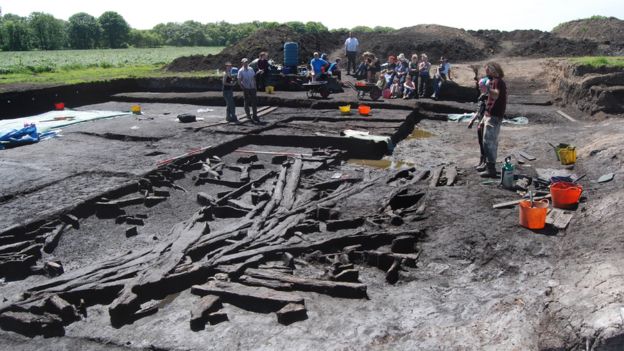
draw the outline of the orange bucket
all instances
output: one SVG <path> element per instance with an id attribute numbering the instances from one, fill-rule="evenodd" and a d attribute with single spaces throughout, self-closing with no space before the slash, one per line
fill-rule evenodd
<path id="1" fill-rule="evenodd" d="M 371 108 L 370 106 L 364 105 L 359 105 L 358 110 L 359 114 L 364 116 L 368 116 L 370 114 Z"/>
<path id="2" fill-rule="evenodd" d="M 550 185 L 550 191 L 553 203 L 553 207 L 564 209 L 567 209 L 573 207 L 578 204 L 580 197 L 582 193 L 583 189 L 581 185 L 575 183 L 565 182 L 557 182 Z"/>
<path id="3" fill-rule="evenodd" d="M 64 110 L 65 106 L 66 105 L 62 102 L 58 102 L 60 103 L 55 103 L 54 105 L 56 110 Z"/>
<path id="4" fill-rule="evenodd" d="M 535 206 L 531 207 L 531 201 L 527 200 L 521 201 L 519 204 L 519 221 L 520 225 L 526 228 L 531 229 L 543 229 L 545 226 L 548 208 L 549 204 L 548 200 L 545 199 L 532 202 Z"/>

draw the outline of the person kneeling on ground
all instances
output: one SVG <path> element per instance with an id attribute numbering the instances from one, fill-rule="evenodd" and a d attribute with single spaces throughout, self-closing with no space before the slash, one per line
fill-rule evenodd
<path id="1" fill-rule="evenodd" d="M 404 91 L 403 95 L 403 99 L 409 99 L 413 97 L 414 97 L 416 87 L 415 86 L 412 80 L 411 76 L 407 75 L 405 79 L 405 83 L 403 85 L 403 91 Z"/>
<path id="2" fill-rule="evenodd" d="M 232 64 L 229 62 L 225 62 L 225 70 L 222 81 L 222 88 L 223 94 L 226 104 L 226 122 L 231 123 L 240 124 L 235 113 L 235 104 L 233 96 L 233 89 L 236 84 L 236 78 L 232 76 Z"/>
<path id="3" fill-rule="evenodd" d="M 394 77 L 393 82 L 390 88 L 391 97 L 389 98 L 394 99 L 400 97 L 401 93 L 401 88 L 399 78 Z"/>
<path id="4" fill-rule="evenodd" d="M 359 65 L 358 65 L 356 71 L 355 69 L 354 77 L 359 80 L 360 79 L 365 79 L 366 77 L 367 71 L 366 58 L 362 57 L 362 58 Z"/>
<path id="5" fill-rule="evenodd" d="M 366 55 L 367 72 L 367 82 L 369 83 L 373 83 L 375 78 L 376 74 L 381 71 L 381 63 L 380 63 L 378 58 L 373 54 L 369 52 L 368 52 L 364 54 Z"/>
<path id="6" fill-rule="evenodd" d="M 248 59 L 244 57 L 241 61 L 242 65 L 238 72 L 237 77 L 239 85 L 243 91 L 244 99 L 244 109 L 247 117 L 254 123 L 261 123 L 257 115 L 257 94 L 256 87 L 255 72 L 248 64 Z M 250 113 L 250 106 L 252 110 L 252 116 Z"/>
<path id="7" fill-rule="evenodd" d="M 379 77 L 376 83 L 376 85 L 380 90 L 384 90 L 386 88 L 386 84 L 387 84 L 384 72 L 379 73 Z"/>
<path id="8" fill-rule="evenodd" d="M 318 81 L 323 79 L 323 76 L 325 72 L 324 69 L 328 64 L 328 62 L 320 58 L 320 56 L 318 52 L 314 52 L 313 57 L 313 58 L 310 62 L 312 78 L 313 81 Z"/>
<path id="9" fill-rule="evenodd" d="M 330 76 L 337 77 L 338 81 L 341 81 L 341 73 L 342 73 L 339 65 L 340 65 L 341 60 L 342 59 L 338 58 L 334 61 L 336 62 L 331 63 L 328 69 L 328 73 Z"/>
<path id="10" fill-rule="evenodd" d="M 438 67 L 437 66 L 437 71 L 435 75 L 433 84 L 434 92 L 431 98 L 437 100 L 439 97 L 439 93 L 441 89 L 442 85 L 447 79 L 452 81 L 451 74 L 451 67 L 446 58 L 443 55 L 440 59 L 440 63 Z"/>
<path id="11" fill-rule="evenodd" d="M 507 100 L 507 91 L 505 82 L 503 81 L 504 73 L 500 65 L 495 62 L 488 62 L 485 66 L 486 74 L 490 80 L 489 83 L 489 92 L 486 107 L 485 116 L 483 120 L 484 126 L 483 140 L 486 159 L 486 169 L 479 176 L 486 178 L 496 178 L 497 174 L 495 165 L 496 161 L 500 128 L 502 123 L 506 108 Z"/>

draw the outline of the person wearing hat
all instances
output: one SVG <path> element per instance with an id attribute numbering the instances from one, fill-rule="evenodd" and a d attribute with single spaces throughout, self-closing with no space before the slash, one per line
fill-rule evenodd
<path id="1" fill-rule="evenodd" d="M 452 80 L 451 75 L 451 67 L 446 58 L 443 55 L 440 59 L 440 63 L 438 67 L 437 66 L 437 71 L 434 78 L 434 85 L 433 83 L 434 92 L 431 98 L 438 100 L 439 92 L 443 83 L 447 80 Z"/>
<path id="2" fill-rule="evenodd" d="M 226 104 L 226 121 L 229 123 L 234 123 L 238 124 L 239 122 L 235 113 L 235 104 L 233 96 L 233 90 L 236 83 L 236 78 L 232 76 L 232 64 L 229 62 L 225 62 L 225 70 L 222 81 L 222 87 L 223 94 Z"/>
<path id="3" fill-rule="evenodd" d="M 260 121 L 257 115 L 257 107 L 256 74 L 254 70 L 249 66 L 247 57 L 241 60 L 242 65 L 237 74 L 238 83 L 243 92 L 244 98 L 244 109 L 247 117 L 254 123 L 259 123 Z M 253 115 L 250 114 L 250 105 Z"/>

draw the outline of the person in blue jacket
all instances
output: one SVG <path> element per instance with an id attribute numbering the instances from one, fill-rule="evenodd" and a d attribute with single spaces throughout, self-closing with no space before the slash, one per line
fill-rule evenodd
<path id="1" fill-rule="evenodd" d="M 318 52 L 314 52 L 313 56 L 314 56 L 310 63 L 312 76 L 312 80 L 315 81 L 320 80 L 324 77 L 322 77 L 325 73 L 325 71 L 328 65 L 329 65 L 327 61 L 323 60 L 320 56 Z"/>

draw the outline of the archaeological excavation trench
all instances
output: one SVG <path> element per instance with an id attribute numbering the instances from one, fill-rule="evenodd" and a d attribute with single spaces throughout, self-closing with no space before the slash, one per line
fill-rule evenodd
<path id="1" fill-rule="evenodd" d="M 380 270 L 389 284 L 398 282 L 402 270 L 415 269 L 419 256 L 418 242 L 427 235 L 418 224 L 426 215 L 425 199 L 428 184 L 437 182 L 428 171 L 406 167 L 390 172 L 366 169 L 362 172 L 344 162 L 350 159 L 381 159 L 412 130 L 417 118 L 416 112 L 404 118 L 308 117 L 299 115 L 281 119 L 254 131 L 239 130 L 240 135 L 227 142 L 157 162 L 158 167 L 107 192 L 93 196 L 63 213 L 12 226 L 2 232 L 0 275 L 8 281 L 19 281 L 32 276 L 46 276 L 42 283 L 29 286 L 17 301 L 6 303 L 1 307 L 0 327 L 26 335 L 60 336 L 65 334 L 64 328 L 79 320 L 88 321 L 87 308 L 96 305 L 107 305 L 111 326 L 120 327 L 157 312 L 166 297 L 188 291 L 198 297 L 190 310 L 189 326 L 192 330 L 203 329 L 205 324 L 227 321 L 229 316 L 220 308 L 223 302 L 261 313 L 275 312 L 279 323 L 290 324 L 307 318 L 305 300 L 299 292 L 312 292 L 340 298 L 367 299 L 367 285 L 359 280 L 361 268 Z M 57 247 L 59 243 L 98 235 L 125 236 L 127 241 L 142 239 L 139 248 L 120 252 L 116 257 L 97 261 L 98 252 L 82 252 L 74 269 L 64 273 L 67 262 L 62 258 L 78 254 L 65 247 Z M 336 131 L 363 127 L 387 136 L 386 142 L 340 137 Z M 77 131 L 80 135 L 129 142 L 152 142 L 156 139 Z M 25 194 L 4 196 L 3 202 L 9 202 Z M 152 228 L 172 227 L 155 235 Z M 232 133 L 220 126 L 211 132 Z M 193 132 L 203 133 L 200 127 Z"/>
<path id="2" fill-rule="evenodd" d="M 567 253 L 559 245 L 566 231 L 527 234 L 517 226 L 517 210 L 512 208 L 492 212 L 491 203 L 510 200 L 510 193 L 493 185 L 482 184 L 469 168 L 475 156 L 473 135 L 462 124 L 446 122 L 446 113 L 471 111 L 471 104 L 423 102 L 374 103 L 372 117 L 342 116 L 336 108 L 350 97 L 320 101 L 302 99 L 297 95 L 261 98 L 264 124 L 232 126 L 222 123 L 223 106 L 204 104 L 217 99 L 218 94 L 116 94 L 111 100 L 77 109 L 119 110 L 140 102 L 145 114 L 66 127 L 61 138 L 14 150 L 1 162 L 18 167 L 20 159 L 29 158 L 29 167 L 8 174 L 0 203 L 5 225 L 0 234 L 1 343 L 18 349 L 63 348 L 115 350 L 120 349 L 308 349 L 320 345 L 325 349 L 393 349 L 490 348 L 551 349 L 549 345 L 584 346 L 587 341 L 568 332 L 560 311 L 544 309 L 561 268 L 554 260 Z M 555 124 L 561 134 L 571 129 L 531 106 L 513 106 L 536 114 L 534 127 L 505 126 L 519 134 L 501 145 L 508 152 L 529 135 L 547 135 Z M 199 123 L 176 123 L 175 115 L 209 109 Z M 617 345 L 617 336 L 598 334 L 590 341 L 596 345 Z"/>

